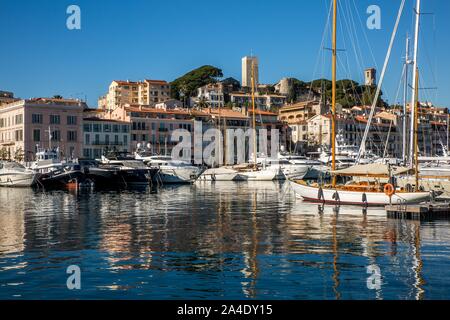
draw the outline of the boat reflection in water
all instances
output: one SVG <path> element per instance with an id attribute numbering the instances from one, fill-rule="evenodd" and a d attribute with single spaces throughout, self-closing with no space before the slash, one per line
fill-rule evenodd
<path id="1" fill-rule="evenodd" d="M 26 189 L 0 189 L 0 298 L 38 298 L 48 299 L 75 298 L 216 299 L 433 299 L 448 299 L 450 276 L 446 263 L 450 256 L 450 230 L 448 221 L 423 222 L 388 220 L 382 209 L 368 208 L 365 215 L 361 208 L 320 206 L 296 200 L 287 183 L 267 182 L 210 182 L 191 185 L 164 187 L 153 193 L 149 190 L 135 191 L 130 190 L 73 194 L 61 191 L 44 193 Z M 66 288 L 66 270 L 69 265 L 79 265 L 82 271 L 82 290 L 75 293 Z M 368 288 L 369 270 L 377 267 L 381 273 L 378 287 Z"/>

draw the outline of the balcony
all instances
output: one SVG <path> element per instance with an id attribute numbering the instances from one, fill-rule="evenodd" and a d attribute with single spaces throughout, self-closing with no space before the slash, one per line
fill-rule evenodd
<path id="1" fill-rule="evenodd" d="M 99 146 L 123 146 L 125 145 L 124 142 L 120 142 L 110 141 L 109 142 L 103 141 L 94 141 L 90 143 L 86 143 L 86 145 Z"/>

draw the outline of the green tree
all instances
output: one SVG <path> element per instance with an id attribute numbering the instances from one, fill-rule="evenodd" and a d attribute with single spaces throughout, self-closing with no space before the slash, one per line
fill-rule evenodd
<path id="1" fill-rule="evenodd" d="M 183 77 L 178 78 L 171 83 L 171 97 L 175 99 L 180 99 L 180 91 L 187 97 L 191 97 L 196 95 L 197 89 L 203 86 L 208 84 L 217 82 L 219 78 L 223 77 L 222 70 L 212 66 L 206 65 L 191 71 L 182 76 Z"/>

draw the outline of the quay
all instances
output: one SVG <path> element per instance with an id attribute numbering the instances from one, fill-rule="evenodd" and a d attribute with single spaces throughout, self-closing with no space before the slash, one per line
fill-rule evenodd
<path id="1" fill-rule="evenodd" d="M 414 204 L 393 204 L 385 206 L 388 218 L 398 219 L 421 220 L 450 219 L 450 202 L 428 202 L 430 203 Z"/>

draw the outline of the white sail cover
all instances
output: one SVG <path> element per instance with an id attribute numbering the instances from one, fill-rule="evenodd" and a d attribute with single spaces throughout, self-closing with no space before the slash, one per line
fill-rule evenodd
<path id="1" fill-rule="evenodd" d="M 384 176 L 404 174 L 410 172 L 411 170 L 410 168 L 395 166 L 389 166 L 385 164 L 379 164 L 375 163 L 373 164 L 356 165 L 345 169 L 333 171 L 332 174 L 340 176 Z"/>

